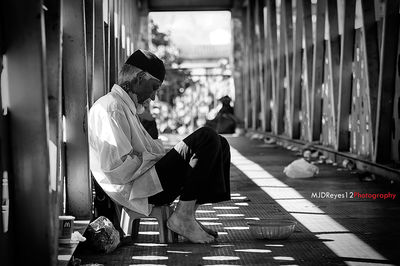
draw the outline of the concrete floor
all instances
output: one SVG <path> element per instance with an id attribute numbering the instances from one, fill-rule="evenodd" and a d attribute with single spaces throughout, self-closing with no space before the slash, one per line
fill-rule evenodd
<path id="1" fill-rule="evenodd" d="M 163 245 L 158 244 L 157 226 L 151 220 L 143 222 L 140 227 L 141 233 L 137 241 L 126 243 L 108 255 L 96 254 L 87 249 L 79 248 L 74 257 L 80 259 L 82 264 L 125 265 L 400 265 L 400 213 L 399 186 L 380 179 L 370 182 L 361 181 L 359 173 L 345 170 L 336 166 L 322 164 L 318 165 L 320 171 L 317 176 L 307 179 L 292 179 L 285 176 L 282 171 L 286 165 L 298 158 L 294 152 L 275 145 L 266 145 L 262 141 L 241 137 L 226 136 L 232 147 L 231 179 L 232 201 L 200 207 L 197 217 L 208 226 L 217 230 L 220 235 L 216 243 L 206 245 L 192 244 L 180 237 L 178 243 Z M 287 240 L 257 240 L 252 237 L 247 223 L 252 220 L 278 217 L 295 219 L 298 223 L 294 233 Z M 395 199 L 363 199 L 356 196 L 367 194 L 396 194 Z M 311 194 L 320 192 L 335 196 L 343 195 L 343 198 L 315 198 Z"/>

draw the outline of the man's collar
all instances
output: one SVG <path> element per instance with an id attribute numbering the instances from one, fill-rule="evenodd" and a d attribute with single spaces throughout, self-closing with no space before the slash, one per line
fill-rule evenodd
<path id="1" fill-rule="evenodd" d="M 122 100 L 126 103 L 131 110 L 133 114 L 139 114 L 143 113 L 144 109 L 144 107 L 140 104 L 132 100 L 128 93 L 118 85 L 116 84 L 114 84 L 111 91 L 114 92 L 120 96 Z"/>

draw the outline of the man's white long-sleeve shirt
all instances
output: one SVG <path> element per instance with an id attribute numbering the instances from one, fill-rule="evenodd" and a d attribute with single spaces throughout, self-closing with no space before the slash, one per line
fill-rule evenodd
<path id="1" fill-rule="evenodd" d="M 148 202 L 148 197 L 158 193 L 162 191 L 162 187 L 155 169 L 154 165 L 165 153 L 162 143 L 158 140 L 154 140 L 142 126 L 137 115 L 137 109 L 135 104 L 126 92 L 119 85 L 114 85 L 111 92 L 97 100 L 90 110 L 88 120 L 90 155 L 90 168 L 95 179 L 107 194 L 115 201 L 121 205 L 131 210 L 147 215 L 151 212 L 152 207 Z"/>

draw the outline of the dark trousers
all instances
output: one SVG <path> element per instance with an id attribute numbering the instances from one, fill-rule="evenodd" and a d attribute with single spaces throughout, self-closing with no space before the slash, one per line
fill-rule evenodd
<path id="1" fill-rule="evenodd" d="M 197 200 L 197 204 L 212 203 L 230 200 L 230 148 L 226 139 L 218 134 L 211 128 L 204 127 L 195 131 L 172 149 L 161 159 L 156 163 L 155 167 L 164 191 L 149 197 L 149 203 L 156 205 L 170 204 L 179 196 L 182 201 Z"/>

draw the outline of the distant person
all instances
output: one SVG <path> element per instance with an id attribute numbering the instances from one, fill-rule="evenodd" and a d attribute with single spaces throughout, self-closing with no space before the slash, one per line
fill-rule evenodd
<path id="1" fill-rule="evenodd" d="M 214 129 L 220 134 L 228 134 L 235 133 L 235 130 L 240 121 L 234 114 L 234 110 L 232 106 L 230 105 L 231 99 L 228 95 L 223 97 L 217 100 L 222 103 L 222 107 L 221 108 L 216 115 L 214 119 L 210 120 L 207 120 L 205 125 Z"/>
<path id="2" fill-rule="evenodd" d="M 90 152 L 90 168 L 97 182 L 112 200 L 125 208 L 127 212 L 133 211 L 148 215 L 154 205 L 170 204 L 179 196 L 179 201 L 173 213 L 167 222 L 168 228 L 195 243 L 210 243 L 218 236 L 217 232 L 205 227 L 195 219 L 195 212 L 200 204 L 230 200 L 230 149 L 227 140 L 219 135 L 212 129 L 204 127 L 197 130 L 175 146 L 166 154 L 160 141 L 152 138 L 139 121 L 138 116 L 155 96 L 160 87 L 165 75 L 164 63 L 152 53 L 144 50 L 136 50 L 127 60 L 119 73 L 118 83 L 113 86 L 110 92 L 96 101 L 90 110 L 88 121 Z"/>

